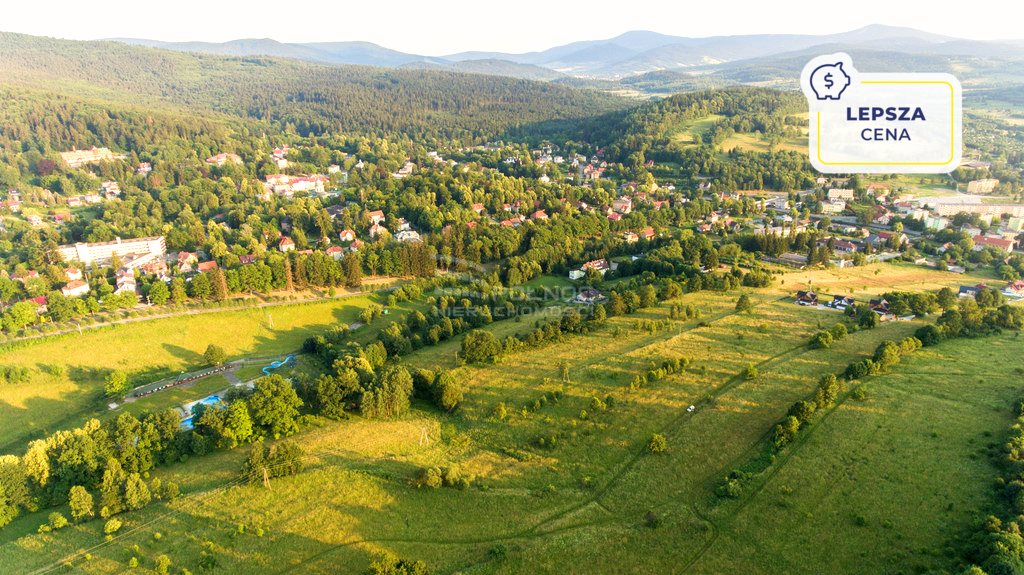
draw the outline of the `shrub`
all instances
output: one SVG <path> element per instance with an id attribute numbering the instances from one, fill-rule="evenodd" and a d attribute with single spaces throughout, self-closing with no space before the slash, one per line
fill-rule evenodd
<path id="1" fill-rule="evenodd" d="M 48 525 L 54 530 L 58 530 L 66 527 L 69 523 L 65 516 L 58 512 L 51 512 L 48 517 Z"/>
<path id="2" fill-rule="evenodd" d="M 755 379 L 759 376 L 759 372 L 755 365 L 749 363 L 744 370 L 742 374 L 744 380 L 751 380 Z"/>
<path id="3" fill-rule="evenodd" d="M 647 450 L 653 454 L 659 454 L 667 451 L 667 440 L 663 434 L 653 434 L 650 439 L 647 445 Z"/>
<path id="4" fill-rule="evenodd" d="M 416 486 L 419 487 L 438 488 L 442 486 L 443 482 L 441 470 L 437 467 L 429 467 L 421 470 L 415 482 Z"/>
<path id="5" fill-rule="evenodd" d="M 111 518 L 105 523 L 104 528 L 104 534 L 108 535 L 112 535 L 119 531 L 122 526 L 122 522 L 116 518 Z"/>

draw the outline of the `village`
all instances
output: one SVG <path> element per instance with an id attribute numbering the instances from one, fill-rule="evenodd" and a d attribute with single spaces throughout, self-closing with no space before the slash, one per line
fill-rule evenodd
<path id="1" fill-rule="evenodd" d="M 744 235 L 759 238 L 764 246 L 814 231 L 810 252 L 763 250 L 763 262 L 796 269 L 817 265 L 841 267 L 898 259 L 958 273 L 978 265 L 981 251 L 987 261 L 1012 255 L 1024 230 L 1024 204 L 982 201 L 998 189 L 999 181 L 991 178 L 969 181 L 964 195 L 922 196 L 894 189 L 884 181 L 853 184 L 850 178 L 818 178 L 816 189 L 785 193 L 757 190 L 719 191 L 711 179 L 700 180 L 690 191 L 675 182 L 612 182 L 605 175 L 610 167 L 599 148 L 590 158 L 580 154 L 559 155 L 557 146 L 548 145 L 532 150 L 527 158 L 507 154 L 499 165 L 476 167 L 482 170 L 516 169 L 528 163 L 538 175 L 535 186 L 554 186 L 552 175 L 567 183 L 591 187 L 615 185 L 615 199 L 604 205 L 591 205 L 588 201 L 559 199 L 556 205 L 515 201 L 498 205 L 475 202 L 464 207 L 467 215 L 463 224 L 470 231 L 482 225 L 514 228 L 541 224 L 552 217 L 570 217 L 574 214 L 600 214 L 607 219 L 626 255 L 588 260 L 569 270 L 568 279 L 585 286 L 599 283 L 623 261 L 636 262 L 650 248 L 684 230 L 708 235 L 720 242 Z M 371 242 L 425 242 L 429 232 L 415 229 L 404 216 L 367 209 L 352 200 L 338 202 L 350 175 L 337 164 L 328 165 L 324 174 L 289 174 L 291 147 L 283 144 L 268 152 L 270 164 L 282 172 L 265 175 L 260 200 L 320 198 L 332 220 L 340 221 L 348 213 L 359 214 L 357 227 L 340 229 L 328 242 L 299 248 L 289 234 L 288 222 L 282 222 L 279 235 L 263 237 L 268 250 L 309 255 L 320 251 L 338 262 Z M 128 297 L 127 306 L 152 304 L 140 288 L 139 277 L 150 276 L 169 284 L 173 278 L 209 273 L 221 266 L 212 255 L 197 251 L 168 251 L 162 236 L 62 245 L 57 251 L 66 266 L 60 292 L 67 298 L 84 298 L 92 292 L 87 274 L 99 266 L 114 266 L 113 295 Z M 77 212 L 102 203 L 121 201 L 122 183 L 102 179 L 94 193 L 64 197 L 51 195 L 28 202 L 18 190 L 7 190 L 0 209 L 34 227 L 67 225 Z M 631 227 L 632 215 L 689 207 L 695 201 L 714 208 L 676 229 L 646 225 Z M 60 157 L 72 169 L 85 169 L 101 163 L 124 161 L 127 156 L 104 148 L 63 152 Z M 455 169 L 460 163 L 443 157 L 438 151 L 430 151 L 422 168 L 409 159 L 391 176 L 399 181 L 426 169 Z M 849 306 L 844 295 L 822 304 L 810 291 L 796 297 L 797 304 L 842 310 Z M 224 151 L 204 160 L 210 168 L 224 169 L 245 164 L 241 156 Z M 1024 298 L 1024 282 L 1012 276 L 1001 290 L 1008 298 Z M 506 147 L 497 143 L 457 150 L 453 153 L 505 153 Z M 10 277 L 24 285 L 40 278 L 37 270 L 19 269 Z M 28 299 L 40 315 L 47 313 L 47 296 L 41 293 Z M 143 181 L 153 170 L 152 162 L 138 162 L 134 176 Z M 580 293 L 578 303 L 592 304 L 604 296 L 595 290 Z M 236 265 L 250 265 L 262 259 L 258 253 L 238 255 Z M 350 170 L 369 169 L 368 163 L 351 157 Z M 885 320 L 889 316 L 882 302 L 871 307 Z M 987 169 L 985 162 L 971 161 L 964 165 L 972 169 Z M 439 233 L 448 234 L 453 224 L 447 224 Z M 648 161 L 645 167 L 654 170 L 656 162 Z"/>

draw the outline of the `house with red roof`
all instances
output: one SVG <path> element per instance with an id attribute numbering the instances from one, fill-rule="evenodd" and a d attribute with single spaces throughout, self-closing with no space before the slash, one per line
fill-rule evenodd
<path id="1" fill-rule="evenodd" d="M 46 313 L 48 310 L 48 301 L 46 297 L 42 295 L 26 300 L 30 303 L 36 306 L 36 313 L 40 315 Z"/>
<path id="2" fill-rule="evenodd" d="M 282 236 L 279 242 L 278 247 L 279 251 L 286 252 L 295 250 L 295 245 L 294 241 L 290 238 L 286 236 Z"/>
<path id="3" fill-rule="evenodd" d="M 994 247 L 1004 252 L 1009 253 L 1013 251 L 1016 245 L 1016 240 L 1010 239 L 998 238 L 980 235 L 976 235 L 973 239 L 974 243 L 974 251 L 980 251 L 986 247 Z"/>
<path id="4" fill-rule="evenodd" d="M 75 280 L 67 283 L 61 290 L 64 296 L 69 297 L 80 297 L 88 294 L 90 290 L 89 285 L 85 282 L 81 280 Z"/>
<path id="5" fill-rule="evenodd" d="M 334 245 L 336 246 L 331 246 L 326 249 L 326 254 L 335 260 L 339 260 L 343 258 L 344 254 L 344 250 L 342 247 Z"/>

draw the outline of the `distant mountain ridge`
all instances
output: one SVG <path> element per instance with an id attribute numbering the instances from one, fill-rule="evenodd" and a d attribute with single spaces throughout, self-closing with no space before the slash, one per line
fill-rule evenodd
<path id="1" fill-rule="evenodd" d="M 960 39 L 903 27 L 874 25 L 846 32 L 822 35 L 788 34 L 761 34 L 691 38 L 646 31 L 630 31 L 609 39 L 579 41 L 535 52 L 519 53 L 472 51 L 436 57 L 402 52 L 368 42 L 283 43 L 270 39 L 244 39 L 221 43 L 195 42 L 165 42 L 137 39 L 114 39 L 119 42 L 178 51 L 238 56 L 270 56 L 330 64 L 354 64 L 380 67 L 436 69 L 549 81 L 567 81 L 573 78 L 586 81 L 635 83 L 639 77 L 657 78 L 652 73 L 677 72 L 712 75 L 750 63 L 763 63 L 838 46 L 859 51 L 882 51 L 900 55 L 898 60 L 939 62 L 946 56 L 1002 60 L 1024 58 L 1024 41 L 986 42 Z"/>

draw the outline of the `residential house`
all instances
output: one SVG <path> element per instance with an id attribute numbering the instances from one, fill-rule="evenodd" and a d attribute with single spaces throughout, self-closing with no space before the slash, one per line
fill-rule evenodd
<path id="1" fill-rule="evenodd" d="M 1005 296 L 1015 298 L 1024 298 L 1024 280 L 1016 280 L 1018 281 L 1011 282 L 1006 285 L 1002 291 Z"/>
<path id="2" fill-rule="evenodd" d="M 879 183 L 871 183 L 866 187 L 867 192 L 872 195 L 877 199 L 882 198 L 888 195 L 890 191 L 890 187 L 885 184 Z"/>
<path id="3" fill-rule="evenodd" d="M 623 238 L 625 242 L 631 244 L 639 242 L 639 237 L 637 233 L 627 231 L 623 233 Z"/>
<path id="4" fill-rule="evenodd" d="M 994 247 L 1004 252 L 1009 253 L 1013 251 L 1016 245 L 1016 240 L 990 237 L 981 235 L 975 235 L 973 239 L 974 241 L 974 251 L 980 251 L 986 247 Z"/>
<path id="5" fill-rule="evenodd" d="M 339 240 L 342 242 L 350 242 L 355 240 L 356 236 L 354 231 L 350 229 L 346 229 L 339 233 Z"/>
<path id="6" fill-rule="evenodd" d="M 851 306 L 855 304 L 855 299 L 849 296 L 834 295 L 832 302 L 828 303 L 828 307 L 839 310 L 844 310 Z"/>
<path id="7" fill-rule="evenodd" d="M 612 208 L 614 211 L 624 215 L 630 213 L 633 208 L 633 202 L 631 198 L 627 196 L 620 196 L 613 201 Z"/>
<path id="8" fill-rule="evenodd" d="M 881 299 L 873 299 L 869 301 L 869 308 L 884 319 L 891 316 L 891 304 L 883 298 Z"/>
<path id="9" fill-rule="evenodd" d="M 833 243 L 833 248 L 836 253 L 840 253 L 849 254 L 856 253 L 858 249 L 858 245 L 854 242 L 842 239 L 835 239 Z"/>
<path id="10" fill-rule="evenodd" d="M 229 163 L 239 165 L 243 163 L 241 157 L 236 154 L 230 153 L 222 153 L 209 157 L 205 161 L 206 163 L 211 165 L 222 166 Z"/>
<path id="11" fill-rule="evenodd" d="M 369 236 L 372 238 L 376 238 L 381 235 L 384 235 L 389 233 L 387 229 L 382 225 L 378 223 L 373 223 L 369 229 Z"/>
<path id="12" fill-rule="evenodd" d="M 70 267 L 65 270 L 65 275 L 68 281 L 81 280 L 83 277 L 82 271 L 79 269 L 74 267 Z"/>
<path id="13" fill-rule="evenodd" d="M 619 221 L 622 219 L 622 215 L 620 213 L 614 212 L 607 216 L 608 219 L 612 221 Z"/>
<path id="14" fill-rule="evenodd" d="M 335 260 L 341 260 L 344 256 L 344 248 L 334 245 L 336 246 L 331 246 L 326 249 L 326 254 L 330 257 Z"/>
<path id="15" fill-rule="evenodd" d="M 412 174 L 416 167 L 414 163 L 407 161 L 397 172 L 393 174 L 393 177 L 400 179 L 404 178 Z"/>
<path id="16" fill-rule="evenodd" d="M 364 244 L 364 242 L 356 238 L 348 247 L 350 252 L 357 252 Z"/>
<path id="17" fill-rule="evenodd" d="M 81 280 L 74 280 L 67 283 L 61 290 L 64 296 L 69 297 L 81 297 L 87 295 L 90 290 L 89 285 L 85 282 Z"/>
<path id="18" fill-rule="evenodd" d="M 579 291 L 573 300 L 576 303 L 586 304 L 591 305 L 603 302 L 607 298 L 599 291 L 592 288 L 586 288 Z"/>
<path id="19" fill-rule="evenodd" d="M 239 256 L 239 263 L 242 265 L 249 265 L 255 263 L 257 260 L 257 256 L 253 254 L 248 254 Z"/>
<path id="20" fill-rule="evenodd" d="M 589 270 L 594 270 L 604 276 L 611 267 L 607 259 L 599 259 L 584 263 L 579 269 L 570 271 L 569 275 L 570 279 L 575 280 L 585 277 Z"/>
<path id="21" fill-rule="evenodd" d="M 19 282 L 25 285 L 28 281 L 41 278 L 41 276 L 37 270 L 28 270 L 28 271 L 20 273 L 14 277 L 14 280 Z"/>
<path id="22" fill-rule="evenodd" d="M 196 270 L 201 273 L 207 273 L 219 268 L 216 261 L 207 261 L 198 263 Z"/>
<path id="23" fill-rule="evenodd" d="M 960 297 L 966 297 L 975 298 L 981 290 L 987 287 L 983 284 L 979 284 L 974 286 L 965 286 L 961 285 L 959 288 L 958 295 Z"/>
<path id="24" fill-rule="evenodd" d="M 46 296 L 41 295 L 27 300 L 31 304 L 35 305 L 37 315 L 45 314 L 48 310 L 48 301 Z"/>
<path id="25" fill-rule="evenodd" d="M 645 240 L 650 241 L 654 239 L 656 235 L 655 230 L 650 226 L 645 228 L 641 231 L 641 235 Z"/>
<path id="26" fill-rule="evenodd" d="M 373 224 L 379 224 L 385 221 L 385 216 L 382 210 L 375 210 L 377 211 L 372 211 L 367 214 L 372 225 Z"/>
<path id="27" fill-rule="evenodd" d="M 279 242 L 278 247 L 279 251 L 283 252 L 287 252 L 295 250 L 295 245 L 294 241 L 290 238 L 286 236 L 282 236 Z"/>
<path id="28" fill-rule="evenodd" d="M 177 268 L 179 273 L 189 273 L 194 270 L 194 266 L 198 261 L 197 253 L 183 251 L 179 251 L 176 256 L 177 262 Z"/>
<path id="29" fill-rule="evenodd" d="M 531 214 L 530 218 L 534 220 L 545 220 L 550 218 L 544 209 L 540 209 Z"/>
<path id="30" fill-rule="evenodd" d="M 794 303 L 804 306 L 818 306 L 818 295 L 812 291 L 805 291 L 801 290 L 796 293 L 796 295 Z"/>
<path id="31" fill-rule="evenodd" d="M 484 204 L 480 203 L 474 203 L 471 207 L 472 211 L 473 211 L 479 215 L 479 214 L 484 213 L 483 212 L 485 208 Z"/>
<path id="32" fill-rule="evenodd" d="M 119 295 L 127 293 L 136 293 L 137 289 L 136 280 L 133 274 L 129 273 L 128 274 L 120 275 L 116 279 L 116 288 L 115 293 Z"/>
<path id="33" fill-rule="evenodd" d="M 142 176 L 146 176 L 152 171 L 152 167 L 151 163 L 147 162 L 141 162 L 136 169 L 136 174 Z"/>
<path id="34" fill-rule="evenodd" d="M 398 232 L 395 237 L 397 241 L 404 242 L 416 242 L 423 241 L 419 233 L 415 231 L 410 229 L 406 229 Z"/>
<path id="35" fill-rule="evenodd" d="M 875 206 L 873 216 L 872 222 L 878 225 L 887 226 L 890 224 L 893 218 L 893 213 L 884 207 L 882 206 Z"/>
<path id="36" fill-rule="evenodd" d="M 115 181 L 106 181 L 101 184 L 100 190 L 107 199 L 115 199 L 121 195 L 121 190 L 118 183 Z"/>

